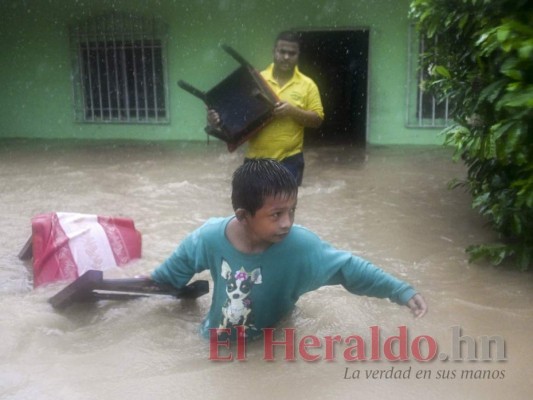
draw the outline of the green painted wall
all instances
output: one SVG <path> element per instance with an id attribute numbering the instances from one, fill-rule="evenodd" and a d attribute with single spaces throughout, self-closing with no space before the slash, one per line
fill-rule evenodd
<path id="1" fill-rule="evenodd" d="M 238 49 L 255 67 L 261 68 L 270 62 L 273 39 L 278 31 L 291 27 L 321 29 L 370 27 L 369 112 L 367 141 L 373 144 L 434 144 L 442 141 L 436 129 L 409 129 L 405 127 L 406 103 L 408 24 L 407 14 L 409 0 L 350 1 L 346 0 L 313 1 L 303 0 L 161 0 L 87 0 L 1 0 L 0 7 L 3 22 L 0 26 L 1 61 L 0 66 L 0 137 L 172 140 L 206 140 L 203 131 L 205 112 L 202 103 L 176 86 L 177 79 L 183 78 L 203 89 L 208 89 L 238 65 L 218 47 L 218 43 L 227 43 Z M 140 125 L 83 124 L 74 121 L 71 76 L 71 57 L 69 53 L 68 25 L 74 21 L 111 11 L 123 11 L 164 18 L 168 25 L 167 61 L 170 104 L 170 124 L 152 126 Z"/>

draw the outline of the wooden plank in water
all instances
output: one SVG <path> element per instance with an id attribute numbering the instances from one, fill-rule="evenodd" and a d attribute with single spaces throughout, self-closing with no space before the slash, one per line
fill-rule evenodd
<path id="1" fill-rule="evenodd" d="M 103 280 L 103 271 L 89 270 L 80 277 L 66 287 L 51 298 L 49 299 L 49 303 L 56 309 L 63 309 L 74 303 L 86 301 L 90 300 L 94 286 Z"/>
<path id="2" fill-rule="evenodd" d="M 21 260 L 28 260 L 32 258 L 32 237 L 30 234 L 30 236 L 19 253 L 17 257 Z"/>
<path id="3" fill-rule="evenodd" d="M 170 285 L 163 285 L 149 279 L 115 279 L 103 280 L 103 271 L 90 270 L 49 299 L 49 303 L 56 309 L 63 309 L 75 303 L 96 301 L 101 300 L 127 300 L 150 295 L 170 295 L 179 298 L 189 298 L 193 299 L 201 296 L 209 292 L 209 285 L 207 281 L 203 280 L 195 281 L 185 287 L 178 289 Z"/>

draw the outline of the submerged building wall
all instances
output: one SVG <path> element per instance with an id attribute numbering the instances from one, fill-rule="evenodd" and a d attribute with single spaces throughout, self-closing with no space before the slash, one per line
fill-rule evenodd
<path id="1" fill-rule="evenodd" d="M 375 0 L 371 2 L 342 0 L 315 2 L 304 0 L 232 0 L 150 1 L 134 0 L 94 1 L 60 0 L 5 0 L 0 5 L 3 22 L 0 28 L 1 61 L 0 66 L 0 138 L 63 138 L 161 140 L 205 140 L 205 108 L 198 99 L 178 88 L 176 82 L 183 78 L 203 89 L 208 89 L 238 65 L 219 48 L 220 43 L 227 43 L 237 49 L 257 68 L 262 68 L 271 62 L 273 39 L 278 32 L 288 28 L 329 30 L 367 28 L 369 33 L 368 83 L 366 141 L 372 144 L 434 144 L 442 142 L 437 129 L 408 128 L 406 123 L 408 72 L 408 0 Z M 110 13 L 132 14 L 156 19 L 165 25 L 164 60 L 167 96 L 168 120 L 154 124 L 89 122 L 77 121 L 76 115 L 74 58 L 69 28 L 81 24 L 89 18 Z"/>

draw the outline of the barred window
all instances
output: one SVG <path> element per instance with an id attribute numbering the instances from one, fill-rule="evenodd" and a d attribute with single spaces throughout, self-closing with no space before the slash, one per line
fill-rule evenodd
<path id="1" fill-rule="evenodd" d="M 419 66 L 419 59 L 420 55 L 427 52 L 435 42 L 417 34 L 415 27 L 411 25 L 409 35 L 409 54 L 407 112 L 407 125 L 410 127 L 432 127 L 441 128 L 447 126 L 451 121 L 449 103 L 448 99 L 439 102 L 433 95 L 424 90 L 425 83 L 429 73 Z M 438 38 L 433 39 L 438 41 Z"/>
<path id="2" fill-rule="evenodd" d="M 70 28 L 70 35 L 74 65 L 74 73 L 73 77 L 76 120 L 83 122 L 150 123 L 168 123 L 168 99 L 166 81 L 165 56 L 165 28 L 162 22 L 155 19 L 114 13 L 109 15 L 93 18 Z"/>

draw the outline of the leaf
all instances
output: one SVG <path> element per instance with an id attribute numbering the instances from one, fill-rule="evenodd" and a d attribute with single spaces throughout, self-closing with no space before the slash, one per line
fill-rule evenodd
<path id="1" fill-rule="evenodd" d="M 522 44 L 518 50 L 519 57 L 524 60 L 530 60 L 533 55 L 533 39 L 531 39 L 522 43 Z"/>
<path id="2" fill-rule="evenodd" d="M 515 127 L 516 121 L 503 121 L 499 123 L 492 126 L 490 130 L 495 140 L 499 139 L 509 131 Z"/>
<path id="3" fill-rule="evenodd" d="M 500 95 L 502 91 L 505 87 L 507 83 L 504 79 L 498 80 L 492 83 L 483 89 L 480 94 L 479 99 L 481 101 L 485 100 L 489 102 L 494 102 L 499 95 Z"/>
<path id="4" fill-rule="evenodd" d="M 467 249 L 467 252 L 470 256 L 469 262 L 474 262 L 483 259 L 487 259 L 494 265 L 498 265 L 510 254 L 507 248 L 504 244 L 496 243 L 497 244 L 469 246 Z"/>
<path id="5" fill-rule="evenodd" d="M 499 107 L 511 107 L 516 108 L 520 107 L 529 108 L 533 108 L 533 85 L 524 90 L 519 93 L 514 92 L 506 94 L 499 103 Z"/>
<path id="6" fill-rule="evenodd" d="M 469 191 L 472 197 L 472 205 L 488 222 L 501 239 L 501 243 L 483 244 L 469 247 L 468 251 L 472 259 L 487 258 L 495 265 L 509 259 L 522 269 L 532 268 L 533 252 L 533 137 L 531 130 L 533 113 L 533 28 L 530 2 L 523 0 L 497 2 L 493 0 L 411 0 L 412 15 L 421 17 L 418 22 L 421 34 L 435 39 L 421 59 L 425 66 L 433 65 L 433 75 L 427 77 L 427 86 L 438 99 L 447 94 L 455 124 L 442 132 L 445 144 L 454 148 L 453 159 L 463 161 L 467 169 L 466 177 L 449 185 L 454 187 L 461 186 Z"/>
<path id="7" fill-rule="evenodd" d="M 482 207 L 489 202 L 488 201 L 488 200 L 490 196 L 490 193 L 485 193 L 481 195 L 474 198 L 473 200 L 472 207 L 474 208 L 478 208 Z"/>
<path id="8" fill-rule="evenodd" d="M 462 16 L 459 22 L 459 28 L 463 29 L 467 23 L 469 19 L 469 15 L 467 14 L 466 14 Z"/>
<path id="9" fill-rule="evenodd" d="M 439 65 L 435 67 L 434 70 L 435 73 L 448 79 L 451 79 L 451 75 L 447 68 L 441 65 Z"/>
<path id="10" fill-rule="evenodd" d="M 506 26 L 502 26 L 501 28 L 497 29 L 497 37 L 498 41 L 502 42 L 506 41 L 510 34 L 510 31 L 508 27 Z"/>

